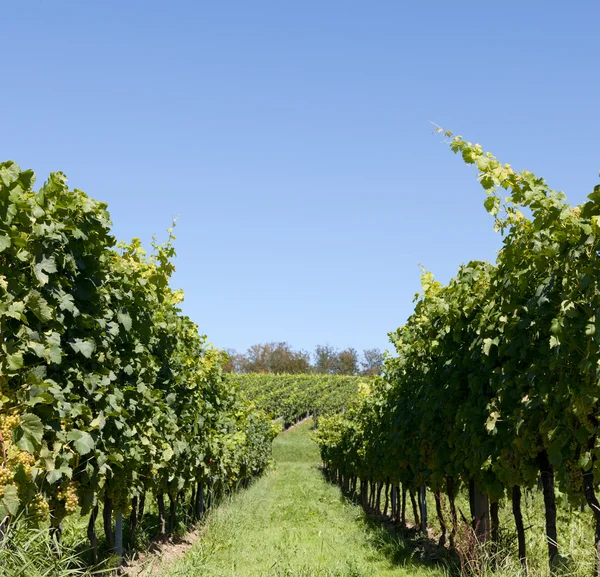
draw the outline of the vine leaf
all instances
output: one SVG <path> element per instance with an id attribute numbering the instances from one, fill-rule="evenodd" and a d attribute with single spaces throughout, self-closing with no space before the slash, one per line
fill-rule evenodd
<path id="1" fill-rule="evenodd" d="M 20 501 L 18 495 L 18 491 L 16 486 L 12 485 L 8 485 L 4 487 L 2 500 L 0 502 L 0 517 L 4 518 L 10 515 L 16 515 L 19 509 Z"/>
<path id="2" fill-rule="evenodd" d="M 74 446 L 77 451 L 80 455 L 86 455 L 94 449 L 95 444 L 93 439 L 89 433 L 80 430 L 74 429 L 69 432 L 67 439 L 74 442 Z"/>
<path id="3" fill-rule="evenodd" d="M 43 436 L 43 425 L 41 420 L 37 415 L 26 413 L 21 415 L 19 425 L 15 431 L 16 439 L 16 443 L 19 448 L 25 451 L 32 453 L 41 445 Z"/>
<path id="4" fill-rule="evenodd" d="M 46 285 L 49 279 L 49 274 L 58 272 L 54 258 L 55 257 L 43 257 L 40 261 L 34 265 L 34 273 L 41 285 Z"/>
<path id="5" fill-rule="evenodd" d="M 0 235 L 0 253 L 11 246 L 11 240 L 9 236 L 5 235 Z"/>
<path id="6" fill-rule="evenodd" d="M 20 168 L 17 164 L 12 161 L 8 161 L 0 163 L 0 179 L 7 187 L 11 185 L 19 176 L 20 172 Z"/>
<path id="7" fill-rule="evenodd" d="M 13 354 L 7 355 L 7 363 L 9 370 L 14 371 L 21 369 L 23 366 L 23 353 L 15 353 Z"/>
<path id="8" fill-rule="evenodd" d="M 75 339 L 74 338 L 73 342 L 69 343 L 73 350 L 80 353 L 85 357 L 90 359 L 95 350 L 95 344 L 93 340 Z"/>
<path id="9" fill-rule="evenodd" d="M 126 311 L 122 311 L 117 314 L 118 322 L 124 327 L 126 331 L 130 331 L 132 327 L 132 320 L 129 314 Z"/>

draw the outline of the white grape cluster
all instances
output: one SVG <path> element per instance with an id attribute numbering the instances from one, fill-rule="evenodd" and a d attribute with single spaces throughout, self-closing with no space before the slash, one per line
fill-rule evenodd
<path id="1" fill-rule="evenodd" d="M 76 511 L 79 504 L 76 487 L 74 483 L 63 484 L 58 493 L 58 499 L 64 502 L 65 510 L 68 513 L 72 513 Z"/>
<path id="2" fill-rule="evenodd" d="M 12 471 L 8 468 L 4 466 L 0 466 L 0 487 L 2 487 L 12 482 L 14 476 Z"/>
<path id="3" fill-rule="evenodd" d="M 126 516 L 131 513 L 131 501 L 128 490 L 128 479 L 122 476 L 120 476 L 113 480 L 113 484 L 108 491 L 108 494 L 112 501 L 113 505 L 115 511 L 120 511 Z"/>
<path id="4" fill-rule="evenodd" d="M 13 459 L 16 465 L 20 464 L 23 468 L 25 474 L 27 478 L 31 478 L 31 469 L 35 463 L 35 457 L 31 454 L 24 451 L 19 451 Z"/>
<path id="5" fill-rule="evenodd" d="M 4 496 L 5 488 L 13 483 L 14 474 L 12 470 L 8 467 L 4 466 L 0 466 L 0 500 Z"/>
<path id="6" fill-rule="evenodd" d="M 0 415 L 0 432 L 5 443 L 7 443 L 11 439 L 12 431 L 19 423 L 20 420 L 17 414 L 11 415 Z"/>
<path id="7" fill-rule="evenodd" d="M 28 478 L 31 473 L 31 466 L 35 463 L 35 458 L 28 453 L 22 451 L 18 451 L 16 447 L 12 445 L 11 441 L 13 429 L 19 424 L 20 420 L 18 414 L 4 414 L 0 416 L 0 432 L 2 442 L 0 446 L 0 498 L 4 497 L 6 488 L 10 486 L 14 486 L 14 480 L 15 468 L 21 463 Z"/>
<path id="8" fill-rule="evenodd" d="M 35 517 L 40 521 L 48 521 L 50 514 L 50 507 L 47 501 L 42 494 L 38 493 L 32 500 L 31 504 L 31 508 L 34 513 Z"/>
<path id="9" fill-rule="evenodd" d="M 567 463 L 567 467 L 571 484 L 574 490 L 578 492 L 583 490 L 583 474 L 580 466 L 576 461 L 569 460 Z"/>

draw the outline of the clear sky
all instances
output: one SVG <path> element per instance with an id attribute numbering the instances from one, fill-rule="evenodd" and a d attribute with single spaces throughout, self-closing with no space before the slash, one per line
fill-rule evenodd
<path id="1" fill-rule="evenodd" d="M 175 286 L 185 290 L 184 310 L 216 346 L 244 350 L 255 342 L 288 341 L 293 347 L 312 351 L 317 344 L 357 348 L 388 347 L 387 333 L 404 323 L 419 285 L 419 262 L 445 283 L 461 264 L 473 259 L 493 259 L 501 241 L 482 205 L 484 195 L 472 171 L 433 134 L 429 120 L 481 144 L 518 170 L 525 168 L 545 177 L 552 187 L 565 191 L 573 203 L 581 202 L 597 182 L 600 168 L 600 84 L 599 1 L 511 1 L 494 2 L 305 0 L 301 2 L 265 1 L 13 0 L 0 3 L 1 104 L 0 159 L 12 159 L 37 173 L 40 184 L 51 170 L 66 172 L 70 185 L 108 203 L 118 239 L 140 237 L 147 247 L 153 234 L 164 240 L 172 218 L 178 215 Z"/>

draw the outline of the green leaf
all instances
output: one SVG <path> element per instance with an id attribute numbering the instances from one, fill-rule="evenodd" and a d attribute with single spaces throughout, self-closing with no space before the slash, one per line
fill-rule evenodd
<path id="1" fill-rule="evenodd" d="M 120 324 L 124 327 L 126 331 L 130 331 L 132 327 L 132 320 L 130 316 L 126 311 L 122 311 L 117 314 L 117 317 Z"/>
<path id="2" fill-rule="evenodd" d="M 22 430 L 17 428 L 13 434 L 15 439 L 15 443 L 17 447 L 24 451 L 31 453 L 35 453 L 38 447 L 36 445 L 33 441 L 31 436 L 25 434 Z"/>
<path id="3" fill-rule="evenodd" d="M 40 358 L 44 358 L 45 353 L 45 349 L 44 345 L 38 342 L 34 341 L 29 341 L 28 343 L 28 347 Z"/>
<path id="4" fill-rule="evenodd" d="M 5 186 L 9 186 L 18 179 L 20 172 L 20 167 L 13 161 L 8 161 L 0 163 L 0 179 L 4 184 Z"/>
<path id="5" fill-rule="evenodd" d="M 7 355 L 7 363 L 8 369 L 12 371 L 16 371 L 22 368 L 24 363 L 23 358 L 23 353 L 15 353 L 13 354 Z"/>
<path id="6" fill-rule="evenodd" d="M 484 189 L 489 191 L 489 190 L 493 189 L 495 182 L 493 176 L 489 174 L 485 174 L 480 178 L 480 182 Z M 490 212 L 489 209 L 488 212 Z"/>
<path id="7" fill-rule="evenodd" d="M 86 340 L 82 339 L 75 339 L 69 343 L 73 350 L 80 353 L 85 357 L 90 359 L 95 350 L 96 346 L 94 341 L 90 339 Z"/>
<path id="8" fill-rule="evenodd" d="M 493 432 L 496 428 L 496 422 L 498 421 L 499 415 L 497 412 L 492 412 L 488 417 L 486 421 L 485 427 L 488 432 Z"/>
<path id="9" fill-rule="evenodd" d="M 588 432 L 585 428 L 581 427 L 581 428 L 577 429 L 575 433 L 575 437 L 577 441 L 580 445 L 584 445 L 588 440 L 589 436 Z"/>
<path id="10" fill-rule="evenodd" d="M 486 356 L 490 354 L 490 350 L 492 345 L 496 345 L 496 347 L 499 343 L 499 339 L 497 337 L 493 339 L 489 338 L 485 338 L 483 341 L 483 352 Z"/>
<path id="11" fill-rule="evenodd" d="M 53 404 L 56 400 L 53 395 L 46 391 L 43 391 L 38 393 L 31 397 L 31 398 L 27 403 L 28 406 L 34 406 L 38 404 Z"/>
<path id="12" fill-rule="evenodd" d="M 84 431 L 78 430 L 72 430 L 67 434 L 67 439 L 74 442 L 74 446 L 80 455 L 86 455 L 94 449 L 95 444 L 93 439 L 90 434 Z"/>
<path id="13" fill-rule="evenodd" d="M 549 459 L 553 466 L 558 467 L 562 464 L 563 459 L 562 450 L 562 445 L 559 441 L 555 441 L 557 442 L 552 443 L 548 449 L 548 455 Z"/>
<path id="14" fill-rule="evenodd" d="M 37 291 L 33 291 L 30 296 L 27 302 L 27 306 L 35 315 L 40 321 L 45 322 L 50 321 L 53 317 L 53 312 L 47 302 Z"/>
<path id="15" fill-rule="evenodd" d="M 55 456 L 53 452 L 47 447 L 43 447 L 40 452 L 40 457 L 44 463 L 46 471 L 50 472 L 55 469 L 55 464 L 54 460 Z"/>
<path id="16" fill-rule="evenodd" d="M 48 258 L 44 256 L 41 260 L 34 265 L 34 273 L 39 282 L 43 285 L 47 284 L 49 277 L 48 275 L 57 272 L 56 262 L 53 256 Z"/>
<path id="17" fill-rule="evenodd" d="M 45 358 L 47 362 L 51 363 L 60 364 L 62 359 L 62 351 L 60 347 L 56 344 L 52 344 L 45 349 Z"/>
<path id="18" fill-rule="evenodd" d="M 49 484 L 53 484 L 59 481 L 62 477 L 62 473 L 59 469 L 54 469 L 47 474 L 46 480 Z"/>
<path id="19" fill-rule="evenodd" d="M 21 321 L 24 323 L 27 323 L 27 319 L 23 313 L 25 309 L 25 305 L 22 301 L 18 301 L 10 304 L 6 310 L 4 311 L 4 315 Z"/>
<path id="20" fill-rule="evenodd" d="M 591 462 L 591 455 L 589 452 L 585 452 L 580 456 L 579 460 L 579 464 L 582 469 L 587 470 Z"/>
<path id="21" fill-rule="evenodd" d="M 163 450 L 162 457 L 163 462 L 167 462 L 173 457 L 174 453 L 171 447 L 167 447 L 167 448 Z"/>
<path id="22" fill-rule="evenodd" d="M 500 199 L 493 195 L 491 195 L 486 198 L 484 202 L 484 206 L 488 213 L 492 214 L 494 217 L 498 214 L 500 207 Z M 493 187 L 493 181 L 492 184 Z"/>
<path id="23" fill-rule="evenodd" d="M 103 411 L 100 411 L 100 412 L 96 418 L 94 418 L 90 424 L 90 428 L 95 429 L 103 429 L 106 422 Z"/>
<path id="24" fill-rule="evenodd" d="M 8 485 L 4 487 L 3 496 L 0 502 L 0 518 L 3 518 L 7 516 L 13 516 L 17 514 L 19 510 L 20 504 L 17 487 L 13 485 Z"/>
<path id="25" fill-rule="evenodd" d="M 73 296 L 70 294 L 65 294 L 59 299 L 58 305 L 61 310 L 67 310 L 75 315 L 79 312 L 75 305 Z"/>
<path id="26" fill-rule="evenodd" d="M 41 419 L 36 415 L 28 413 L 24 413 L 20 418 L 19 426 L 34 442 L 37 446 L 41 445 L 44 428 Z"/>
<path id="27" fill-rule="evenodd" d="M 560 344 L 560 342 L 559 338 L 553 335 L 553 336 L 550 337 L 550 348 L 554 348 L 559 346 Z"/>
<path id="28" fill-rule="evenodd" d="M 5 235 L 0 235 L 0 252 L 4 252 L 3 251 L 11 246 L 11 239 L 9 236 Z"/>

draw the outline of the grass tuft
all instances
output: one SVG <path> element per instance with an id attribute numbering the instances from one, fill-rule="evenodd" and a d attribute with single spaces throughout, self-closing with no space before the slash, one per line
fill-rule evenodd
<path id="1" fill-rule="evenodd" d="M 51 537 L 47 528 L 35 528 L 28 524 L 24 518 L 17 518 L 3 524 L 0 534 L 0 576 L 5 577 L 84 577 L 92 575 L 92 570 L 86 567 L 80 553 L 83 543 L 75 542 L 70 540 L 68 544 L 61 544 Z M 96 570 L 95 575 L 100 574 Z"/>

